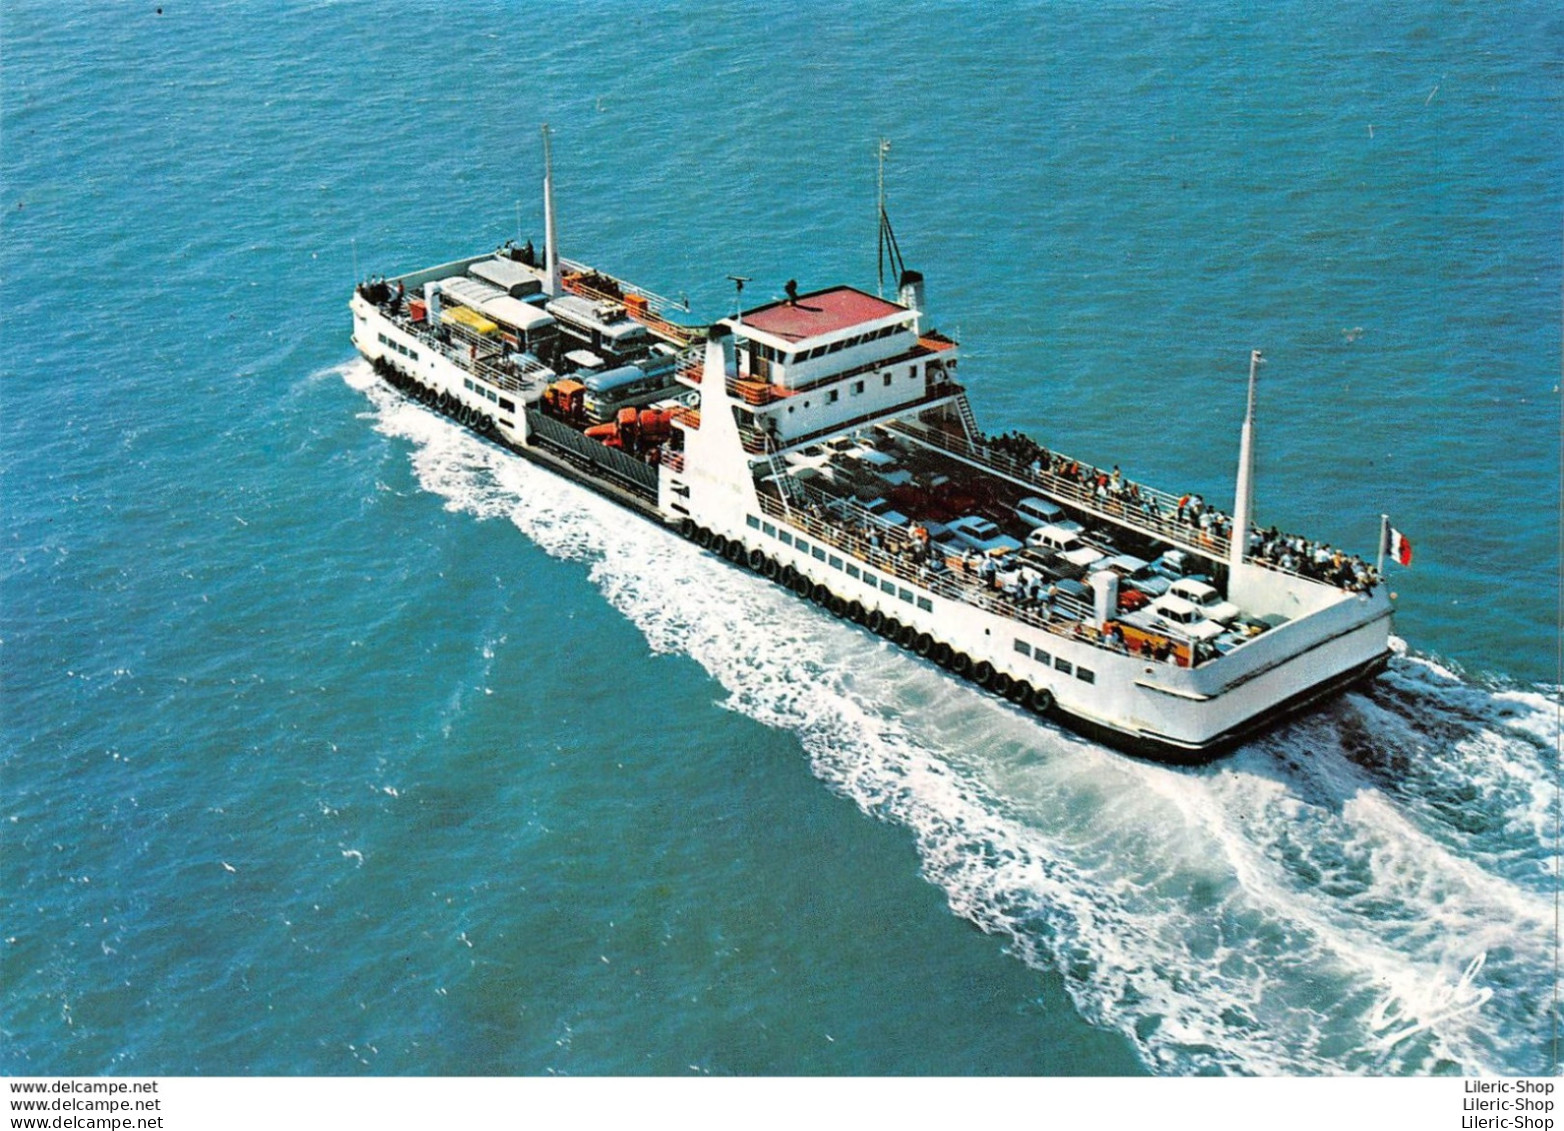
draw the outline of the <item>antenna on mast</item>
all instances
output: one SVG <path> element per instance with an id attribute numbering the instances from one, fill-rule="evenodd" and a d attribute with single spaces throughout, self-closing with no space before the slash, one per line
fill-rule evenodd
<path id="1" fill-rule="evenodd" d="M 888 217 L 885 201 L 884 174 L 885 159 L 891 144 L 889 140 L 882 138 L 878 144 L 878 220 L 879 225 L 877 266 L 878 270 L 877 296 L 884 298 L 885 269 L 888 261 L 899 281 L 905 271 L 905 264 Z"/>
<path id="2" fill-rule="evenodd" d="M 752 277 L 745 277 L 730 274 L 725 277 L 734 282 L 736 290 L 735 322 L 741 321 L 742 305 L 742 293 L 745 283 L 751 280 Z"/>

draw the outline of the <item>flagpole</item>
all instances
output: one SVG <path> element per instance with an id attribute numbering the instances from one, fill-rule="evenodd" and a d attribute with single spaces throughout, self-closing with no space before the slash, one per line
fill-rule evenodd
<path id="1" fill-rule="evenodd" d="M 1376 574 L 1383 576 L 1384 557 L 1388 538 L 1388 514 L 1381 514 L 1381 527 L 1378 545 L 1378 554 L 1376 562 Z"/>

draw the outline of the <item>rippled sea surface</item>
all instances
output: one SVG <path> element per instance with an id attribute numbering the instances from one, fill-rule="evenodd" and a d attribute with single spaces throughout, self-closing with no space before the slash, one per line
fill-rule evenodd
<path id="1" fill-rule="evenodd" d="M 0 1071 L 9 1073 L 610 1074 L 1391 1074 L 1551 1072 L 1557 881 L 1559 320 L 1564 23 L 1552 6 L 1271 6 L 802 4 L 780 8 L 455 4 L 9 5 L 0 21 L 0 671 Z M 1400 652 L 1385 675 L 1202 770 L 1133 761 L 1034 721 L 390 394 L 351 353 L 346 303 L 354 277 L 408 270 L 541 232 L 539 123 L 553 124 L 563 250 L 720 316 L 737 273 L 764 299 L 784 283 L 875 285 L 875 142 L 889 137 L 888 203 L 907 260 L 927 275 L 932 322 L 960 338 L 979 421 L 1168 488 L 1230 493 L 1249 348 L 1262 347 L 1257 517 L 1370 555 L 1382 511 L 1416 543 L 1414 567 L 1394 573 Z"/>

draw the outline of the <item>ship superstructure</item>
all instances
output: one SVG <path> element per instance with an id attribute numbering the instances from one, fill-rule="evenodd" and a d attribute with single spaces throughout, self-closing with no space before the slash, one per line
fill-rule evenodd
<path id="1" fill-rule="evenodd" d="M 1380 668 L 1389 656 L 1391 602 L 1372 567 L 1317 542 L 1251 527 L 1252 395 L 1233 517 L 1192 496 L 1165 493 L 1058 453 L 1018 434 L 989 439 L 978 428 L 958 374 L 959 344 L 924 325 L 923 277 L 903 269 L 895 301 L 848 286 L 797 292 L 702 327 L 682 323 L 675 303 L 558 255 L 551 180 L 544 178 L 549 240 L 541 255 L 525 244 L 358 286 L 352 300 L 355 346 L 393 386 L 568 478 L 584 483 L 724 557 L 1018 705 L 1137 754 L 1180 763 L 1206 760 L 1290 712 Z"/>

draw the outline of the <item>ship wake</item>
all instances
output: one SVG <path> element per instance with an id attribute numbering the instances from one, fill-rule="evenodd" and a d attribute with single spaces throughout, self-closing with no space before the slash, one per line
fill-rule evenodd
<path id="1" fill-rule="evenodd" d="M 818 778 L 869 813 L 913 831 L 924 876 L 943 891 L 953 912 L 1005 941 L 1018 960 L 1060 974 L 1080 1014 L 1127 1037 L 1151 1070 L 1164 1073 L 1543 1073 L 1551 1071 L 1557 740 L 1556 692 L 1467 679 L 1429 659 L 1403 653 L 1378 680 L 1198 771 L 1137 762 L 1034 720 L 645 522 L 626 522 L 617 507 L 477 440 L 375 385 L 362 365 L 343 371 L 370 399 L 378 429 L 410 442 L 416 478 L 455 510 L 508 522 L 551 555 L 585 562 L 592 582 L 659 650 L 690 655 L 726 690 L 725 706 L 796 735 Z"/>

